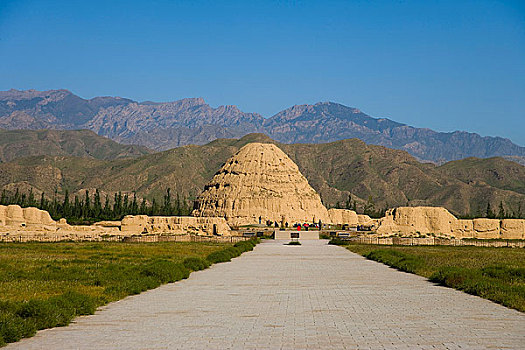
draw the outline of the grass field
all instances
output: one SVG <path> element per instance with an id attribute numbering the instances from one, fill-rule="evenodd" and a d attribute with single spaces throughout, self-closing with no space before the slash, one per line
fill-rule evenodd
<path id="1" fill-rule="evenodd" d="M 133 294 L 157 287 L 165 283 L 174 282 L 188 277 L 191 271 L 201 270 L 215 263 L 228 261 L 244 252 L 252 249 L 257 241 L 251 240 L 235 244 L 217 243 L 192 243 L 188 242 L 142 243 L 93 242 L 87 243 L 8 243 L 0 244 L 0 345 L 34 335 L 36 330 L 66 325 L 77 315 L 93 314 L 97 307 Z"/>
<path id="2" fill-rule="evenodd" d="M 525 249 L 517 248 L 505 248 L 434 246 L 384 246 L 353 244 L 348 244 L 347 249 L 373 260 L 378 261 L 403 271 L 421 275 L 436 283 L 461 290 L 471 294 L 479 296 L 515 309 L 525 312 Z"/>

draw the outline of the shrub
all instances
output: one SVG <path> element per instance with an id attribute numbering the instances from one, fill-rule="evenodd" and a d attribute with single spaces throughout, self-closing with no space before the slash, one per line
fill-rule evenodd
<path id="1" fill-rule="evenodd" d="M 205 260 L 200 258 L 190 257 L 192 258 L 187 258 L 183 261 L 183 265 L 188 269 L 194 271 L 195 271 L 203 270 L 207 268 L 212 264 L 207 260 Z"/>
<path id="2" fill-rule="evenodd" d="M 510 272 L 510 278 L 515 278 L 515 269 L 495 266 L 491 266 L 480 270 L 454 267 L 442 267 L 428 279 L 444 286 L 450 287 L 500 303 L 506 306 L 515 308 L 519 310 L 525 310 L 525 287 L 521 284 L 514 285 L 509 277 Z M 492 275 L 485 274 L 487 270 L 491 272 L 497 271 L 497 273 Z M 503 272 L 508 269 L 510 271 Z"/>
<path id="3" fill-rule="evenodd" d="M 481 270 L 484 275 L 495 278 L 509 280 L 507 281 L 525 282 L 525 268 L 518 268 L 503 266 L 488 266 Z"/>
<path id="4" fill-rule="evenodd" d="M 33 336 L 36 332 L 36 328 L 34 324 L 30 321 L 22 318 L 14 314 L 7 313 L 9 314 L 0 314 L 0 339 L 5 343 L 15 342 L 23 338 Z"/>
<path id="5" fill-rule="evenodd" d="M 328 244 L 335 245 L 344 246 L 342 245 L 347 245 L 349 244 L 348 241 L 343 240 L 339 238 L 332 238 L 329 242 Z"/>
<path id="6" fill-rule="evenodd" d="M 55 307 L 60 308 L 65 308 L 70 309 L 75 316 L 80 315 L 88 315 L 93 314 L 96 310 L 98 304 L 96 299 L 87 295 L 75 292 L 70 291 L 65 293 L 61 296 L 55 297 L 49 299 L 50 303 Z"/>
<path id="7" fill-rule="evenodd" d="M 73 313 L 70 309 L 64 308 L 54 308 L 49 300 L 31 300 L 23 304 L 17 314 L 20 317 L 24 319 L 30 319 L 37 330 L 59 326 L 67 325 L 74 317 Z"/>
<path id="8" fill-rule="evenodd" d="M 368 259 L 377 261 L 398 269 L 398 270 L 412 273 L 416 273 L 417 269 L 424 265 L 424 261 L 419 257 L 414 255 L 406 254 L 402 252 L 394 250 L 386 249 L 377 249 L 379 250 L 374 250 L 364 256 Z"/>
<path id="9" fill-rule="evenodd" d="M 241 254 L 239 252 L 237 255 L 237 251 L 230 248 L 214 252 L 210 254 L 207 256 L 207 260 L 213 263 L 229 262 L 233 258 Z"/>
<path id="10" fill-rule="evenodd" d="M 291 241 L 285 245 L 289 245 L 296 246 L 300 245 L 302 244 L 298 241 Z"/>
<path id="11" fill-rule="evenodd" d="M 234 247 L 241 248 L 243 252 L 253 250 L 253 249 L 258 242 L 258 240 L 252 239 L 245 241 L 240 241 L 236 243 L 235 243 Z"/>
<path id="12" fill-rule="evenodd" d="M 142 268 L 141 274 L 148 277 L 152 277 L 158 280 L 161 284 L 166 283 L 171 283 L 179 280 L 184 279 L 189 277 L 190 271 L 183 265 L 179 263 L 175 263 L 167 260 L 157 260 Z"/>
<path id="13" fill-rule="evenodd" d="M 212 253 L 208 255 L 206 259 L 210 262 L 213 263 L 229 262 L 233 258 L 240 256 L 244 252 L 253 250 L 254 246 L 261 241 L 258 239 L 249 239 L 251 240 L 237 242 L 234 246 L 218 251 Z"/>

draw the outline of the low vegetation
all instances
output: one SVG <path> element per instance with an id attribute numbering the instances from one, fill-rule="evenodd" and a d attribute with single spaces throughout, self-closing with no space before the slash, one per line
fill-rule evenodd
<path id="1" fill-rule="evenodd" d="M 285 245 L 297 246 L 301 245 L 301 242 L 299 241 L 291 241 L 289 242 Z"/>
<path id="2" fill-rule="evenodd" d="M 515 248 L 496 248 L 464 246 L 460 247 L 442 246 L 388 246 L 380 247 L 372 245 L 348 244 L 347 248 L 368 258 L 388 265 L 399 270 L 423 276 L 436 283 L 482 297 L 511 308 L 525 312 L 525 249 Z"/>
<path id="3" fill-rule="evenodd" d="M 187 278 L 191 272 L 205 269 L 214 263 L 228 261 L 253 248 L 258 241 L 252 240 L 239 242 L 234 245 L 222 243 L 187 243 L 175 242 L 153 243 L 117 243 L 113 242 L 67 243 L 12 243 L 0 244 L 0 345 L 33 336 L 37 330 L 66 325 L 77 316 L 91 314 L 101 305 L 172 282 Z"/>

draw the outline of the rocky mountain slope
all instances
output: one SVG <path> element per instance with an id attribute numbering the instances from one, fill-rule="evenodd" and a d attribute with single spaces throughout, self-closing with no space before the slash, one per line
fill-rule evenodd
<path id="1" fill-rule="evenodd" d="M 163 150 L 189 144 L 205 144 L 217 138 L 238 138 L 250 133 L 262 132 L 283 143 L 322 143 L 351 138 L 358 138 L 368 143 L 404 150 L 421 160 L 440 163 L 470 157 L 484 158 L 498 156 L 503 156 L 518 162 L 525 162 L 525 148 L 514 144 L 510 140 L 498 137 L 482 137 L 476 133 L 459 132 L 446 133 L 412 127 L 383 118 L 377 119 L 369 116 L 357 109 L 330 102 L 311 105 L 294 106 L 266 119 L 255 113 L 246 113 L 233 106 L 210 107 L 202 98 L 191 98 L 165 103 L 139 102 L 117 97 L 99 97 L 88 100 L 83 99 L 66 90 L 28 91 L 9 90 L 0 93 L 0 129 L 88 129 L 122 143 L 143 145 L 156 150 Z"/>
<path id="2" fill-rule="evenodd" d="M 5 130 L 0 129 L 0 162 L 6 162 L 17 158 L 42 155 L 55 156 L 69 156 L 84 157 L 108 160 L 129 157 L 135 157 L 146 154 L 152 153 L 152 151 L 143 146 L 129 145 L 123 145 L 104 137 L 102 137 L 88 130 Z"/>
<path id="3" fill-rule="evenodd" d="M 441 166 L 419 162 L 406 152 L 367 144 L 357 139 L 351 139 L 322 144 L 284 144 L 274 141 L 262 134 L 251 134 L 239 139 L 219 139 L 202 146 L 191 145 L 130 159 L 105 160 L 64 156 L 41 156 L 21 158 L 0 164 L 0 189 L 32 191 L 37 194 L 43 191 L 51 196 L 57 188 L 59 195 L 68 190 L 73 193 L 86 189 L 100 189 L 102 193 L 135 192 L 142 197 L 160 199 L 168 186 L 175 192 L 194 198 L 201 193 L 205 185 L 231 156 L 247 143 L 256 142 L 274 143 L 294 161 L 327 206 L 346 201 L 350 194 L 361 210 L 369 200 L 373 200 L 377 209 L 405 205 L 422 205 L 443 206 L 457 215 L 466 216 L 483 214 L 489 202 L 494 209 L 503 201 L 506 210 L 516 212 L 520 206 L 525 212 L 525 167 L 500 158 L 490 159 L 468 159 L 445 164 Z"/>

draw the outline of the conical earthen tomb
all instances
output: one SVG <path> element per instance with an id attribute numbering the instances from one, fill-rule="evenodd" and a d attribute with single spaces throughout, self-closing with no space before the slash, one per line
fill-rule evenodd
<path id="1" fill-rule="evenodd" d="M 273 144 L 251 143 L 241 148 L 235 155 L 230 158 L 205 188 L 203 192 L 197 199 L 195 205 L 194 216 L 217 216 L 226 218 L 229 224 L 236 225 L 243 225 L 259 223 L 259 218 L 263 224 L 268 220 L 281 223 L 282 219 L 290 224 L 317 221 L 329 222 L 328 212 L 322 203 L 320 197 L 300 172 L 296 164 L 281 150 Z"/>

